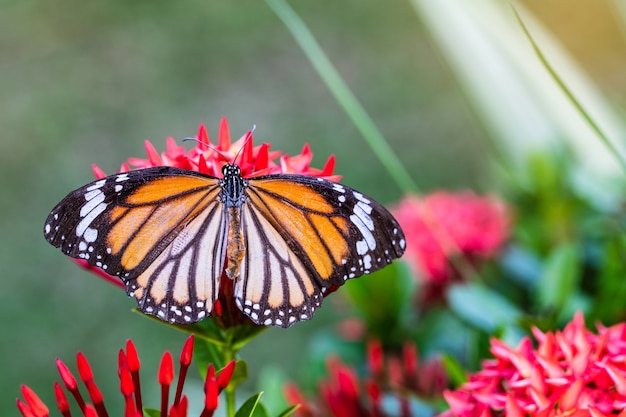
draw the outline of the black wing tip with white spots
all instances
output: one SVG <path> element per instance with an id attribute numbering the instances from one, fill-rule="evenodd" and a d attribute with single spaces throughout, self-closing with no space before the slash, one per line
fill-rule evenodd
<path id="1" fill-rule="evenodd" d="M 175 324 L 192 324 L 203 320 L 211 315 L 211 307 L 206 301 L 198 300 L 183 305 L 171 299 L 166 299 L 158 302 L 149 296 L 138 298 L 135 291 L 140 290 L 134 280 L 125 282 L 127 295 L 132 298 L 136 299 L 140 311 L 145 314 L 153 316 L 163 321 Z"/>
<path id="2" fill-rule="evenodd" d="M 352 245 L 350 255 L 337 270 L 336 278 L 330 281 L 336 285 L 341 285 L 347 280 L 371 273 L 383 268 L 402 256 L 406 248 L 406 240 L 403 232 L 398 222 L 384 206 L 373 199 L 347 186 L 325 180 L 334 194 L 333 198 L 337 198 L 337 207 L 351 223 L 351 230 L 349 242 Z"/>
<path id="3" fill-rule="evenodd" d="M 288 328 L 297 323 L 303 321 L 310 320 L 313 316 L 316 310 L 321 306 L 323 299 L 323 295 L 315 293 L 311 296 L 308 302 L 296 307 L 292 306 L 282 306 L 275 308 L 264 306 L 259 303 L 254 303 L 249 300 L 242 301 L 240 297 L 236 297 L 236 303 L 238 308 L 254 323 L 261 326 L 275 326 L 283 328 Z"/>

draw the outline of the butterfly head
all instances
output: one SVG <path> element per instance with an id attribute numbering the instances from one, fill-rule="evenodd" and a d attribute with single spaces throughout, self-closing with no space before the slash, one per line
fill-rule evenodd
<path id="1" fill-rule="evenodd" d="M 225 179 L 227 178 L 238 177 L 241 175 L 241 170 L 239 166 L 235 164 L 228 163 L 222 167 L 222 172 Z"/>

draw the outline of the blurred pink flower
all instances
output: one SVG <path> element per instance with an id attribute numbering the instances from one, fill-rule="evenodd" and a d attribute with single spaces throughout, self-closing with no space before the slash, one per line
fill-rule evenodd
<path id="1" fill-rule="evenodd" d="M 410 262 L 416 274 L 422 277 L 425 283 L 444 284 L 457 276 L 449 259 L 462 255 L 473 264 L 481 260 L 485 260 L 494 257 L 510 235 L 511 217 L 508 207 L 496 196 L 479 196 L 470 191 L 455 193 L 440 191 L 423 197 L 409 196 L 404 199 L 391 211 L 398 220 L 406 235 L 407 249 L 404 259 Z"/>
<path id="2" fill-rule="evenodd" d="M 535 350 L 529 338 L 524 338 L 516 348 L 512 348 L 496 338 L 491 340 L 491 351 L 495 359 L 483 361 L 483 369 L 469 376 L 469 381 L 454 391 L 446 391 L 444 395 L 451 409 L 439 417 L 503 416 L 520 417 L 526 416 L 541 417 L 561 416 L 578 417 L 588 416 L 597 417 L 613 415 L 626 416 L 626 322 L 607 328 L 599 324 L 597 333 L 585 329 L 583 313 L 577 313 L 572 321 L 561 331 L 543 333 L 535 327 L 531 331 L 539 345 Z"/>

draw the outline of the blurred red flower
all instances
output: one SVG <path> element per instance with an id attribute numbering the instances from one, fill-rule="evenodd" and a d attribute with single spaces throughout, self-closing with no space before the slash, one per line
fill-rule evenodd
<path id="1" fill-rule="evenodd" d="M 543 417 L 559 416 L 580 417 L 586 416 L 595 417 L 614 415 L 626 416 L 626 323 L 621 323 L 608 328 L 598 325 L 598 333 L 586 330 L 582 313 L 577 313 L 572 321 L 561 331 L 544 333 L 533 327 L 532 332 L 538 344 L 537 348 L 533 348 L 531 340 L 525 337 L 515 349 L 495 338 L 491 340 L 491 351 L 496 359 L 484 361 L 482 369 L 469 377 L 469 381 L 454 391 L 446 391 L 444 395 L 451 409 L 439 417 L 505 416 L 520 417 L 526 416 Z"/>
<path id="2" fill-rule="evenodd" d="M 425 283 L 440 285 L 458 277 L 451 261 L 454 257 L 463 256 L 473 264 L 479 261 L 489 259 L 496 255 L 509 236 L 511 224 L 511 216 L 508 207 L 496 196 L 479 196 L 470 191 L 452 193 L 440 191 L 423 197 L 409 196 L 404 199 L 391 211 L 398 220 L 406 235 L 407 249 L 404 259 L 410 263 L 414 271 Z"/>
<path id="3" fill-rule="evenodd" d="M 188 401 L 186 396 L 182 393 L 187 371 L 192 359 L 194 339 L 193 335 L 186 340 L 180 355 L 180 369 L 174 399 L 170 407 L 169 392 L 175 377 L 173 357 L 169 351 L 164 352 L 158 371 L 158 381 L 161 386 L 161 394 L 160 415 L 164 417 L 187 417 Z M 80 379 L 84 384 L 90 399 L 85 400 L 80 392 L 77 379 L 64 362 L 57 358 L 56 364 L 65 390 L 73 397 L 84 417 L 104 417 L 108 415 L 103 396 L 95 381 L 90 365 L 85 356 L 80 351 L 77 355 L 77 367 Z M 128 339 L 125 352 L 122 348 L 119 352 L 117 372 L 120 380 L 120 390 L 125 399 L 125 413 L 113 413 L 127 417 L 143 417 L 142 395 L 139 372 L 140 362 L 133 342 Z M 234 372 L 235 364 L 234 359 L 221 370 L 217 372 L 211 363 L 208 368 L 204 386 L 205 402 L 201 417 L 211 417 L 218 406 L 218 397 L 220 392 L 227 387 Z M 23 385 L 21 390 L 24 401 L 17 399 L 17 407 L 23 417 L 46 417 L 50 415 L 48 408 L 28 386 Z M 71 416 L 70 403 L 62 386 L 56 381 L 54 388 L 57 407 L 64 417 Z"/>
<path id="4" fill-rule="evenodd" d="M 346 416 L 375 417 L 383 417 L 394 415 L 408 417 L 412 415 L 409 401 L 411 397 L 431 398 L 440 397 L 448 382 L 441 362 L 435 359 L 419 364 L 417 350 L 414 344 L 406 343 L 400 355 L 390 355 L 385 357 L 382 346 L 379 341 L 371 341 L 367 347 L 368 376 L 361 381 L 354 369 L 342 363 L 337 356 L 330 357 L 327 362 L 328 379 L 319 383 L 320 399 L 309 402 L 294 384 L 290 384 L 284 389 L 288 402 L 301 405 L 294 415 L 301 417 L 314 417 L 327 416 L 342 417 Z M 383 406 L 383 396 L 393 397 L 397 402 L 400 413 L 390 413 Z"/>

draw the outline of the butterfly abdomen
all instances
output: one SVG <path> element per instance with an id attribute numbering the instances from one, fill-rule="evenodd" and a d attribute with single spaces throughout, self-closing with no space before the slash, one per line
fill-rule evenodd
<path id="1" fill-rule="evenodd" d="M 229 224 L 227 250 L 228 263 L 226 269 L 226 275 L 232 279 L 238 279 L 240 275 L 240 266 L 245 254 L 245 250 L 242 233 L 241 222 L 241 211 L 239 207 L 231 207 L 229 210 Z"/>

